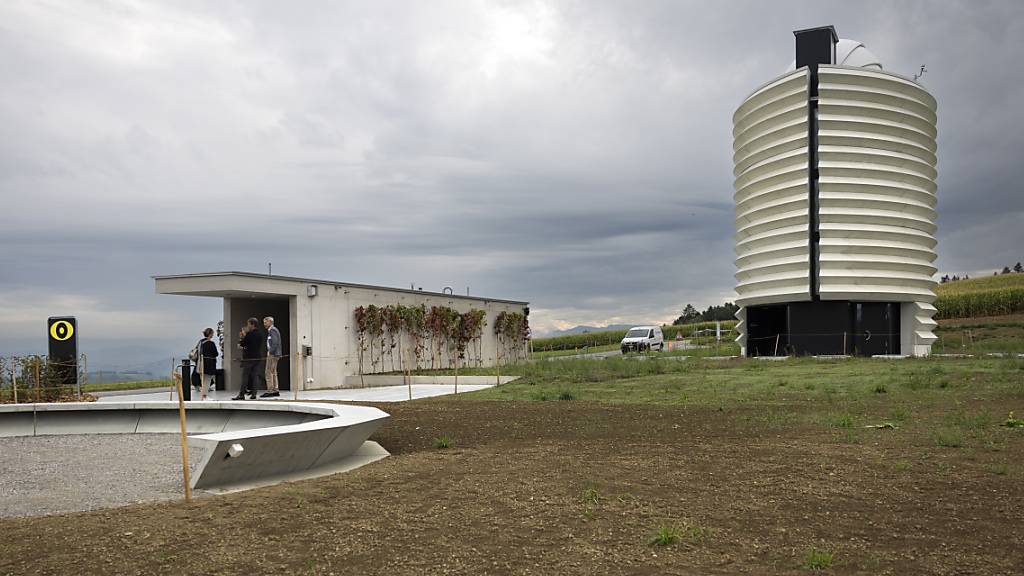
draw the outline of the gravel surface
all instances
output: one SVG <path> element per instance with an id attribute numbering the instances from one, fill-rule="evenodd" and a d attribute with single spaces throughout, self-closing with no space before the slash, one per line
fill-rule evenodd
<path id="1" fill-rule="evenodd" d="M 0 517 L 32 516 L 113 507 L 148 501 L 183 498 L 183 488 L 179 436 L 175 434 L 94 434 L 0 438 Z M 198 450 L 190 450 L 190 465 L 193 472 L 199 463 L 201 455 Z"/>

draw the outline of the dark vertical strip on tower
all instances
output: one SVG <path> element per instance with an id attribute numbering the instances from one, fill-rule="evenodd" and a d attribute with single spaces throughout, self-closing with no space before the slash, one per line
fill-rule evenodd
<path id="1" fill-rule="evenodd" d="M 819 177 L 818 132 L 818 106 L 819 84 L 818 68 L 820 64 L 835 64 L 835 47 L 839 39 L 833 26 L 816 28 L 795 31 L 796 43 L 796 69 L 807 66 L 809 73 L 808 100 L 808 244 L 809 268 L 809 294 L 812 301 L 820 301 L 820 226 L 819 203 L 820 198 Z"/>
<path id="2" fill-rule="evenodd" d="M 820 300 L 819 289 L 820 234 L 819 225 L 819 181 L 818 158 L 818 64 L 810 64 L 809 69 L 808 132 L 808 244 L 809 266 L 809 293 L 812 301 Z"/>

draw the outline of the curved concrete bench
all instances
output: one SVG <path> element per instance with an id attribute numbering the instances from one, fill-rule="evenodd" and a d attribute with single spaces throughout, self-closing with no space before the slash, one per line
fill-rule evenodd
<path id="1" fill-rule="evenodd" d="M 379 409 L 359 406 L 280 402 L 186 402 L 188 445 L 204 450 L 203 460 L 191 477 L 192 487 L 199 489 L 238 489 L 338 472 L 387 456 L 387 452 L 366 439 L 390 416 Z M 181 433 L 177 401 L 0 405 L 0 437 L 69 434 L 136 433 Z M 228 451 L 234 444 L 242 447 L 241 453 L 231 456 Z"/>

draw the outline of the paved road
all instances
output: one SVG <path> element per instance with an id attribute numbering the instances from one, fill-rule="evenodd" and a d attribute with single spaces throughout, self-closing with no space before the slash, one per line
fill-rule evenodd
<path id="1" fill-rule="evenodd" d="M 300 391 L 298 397 L 300 401 L 329 400 L 367 402 L 397 402 L 409 400 L 409 387 L 400 385 L 351 389 Z M 164 389 L 129 390 L 95 393 L 99 402 L 127 402 L 164 401 L 177 398 Z M 454 394 L 454 386 L 441 384 L 412 384 L 412 399 L 423 398 Z M 470 392 L 485 389 L 493 386 L 493 384 L 459 384 L 458 393 Z M 237 391 L 217 391 L 208 397 L 213 400 L 229 400 Z M 294 398 L 290 391 L 282 391 L 278 400 L 290 401 Z M 198 400 L 198 395 L 193 394 L 193 400 Z"/>

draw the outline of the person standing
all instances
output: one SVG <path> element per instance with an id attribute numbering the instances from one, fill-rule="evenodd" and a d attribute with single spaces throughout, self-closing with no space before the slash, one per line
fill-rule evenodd
<path id="1" fill-rule="evenodd" d="M 212 328 L 206 328 L 203 332 L 203 339 L 198 342 L 196 347 L 195 354 L 196 364 L 195 371 L 200 376 L 199 381 L 199 386 L 202 400 L 206 400 L 208 389 L 211 393 L 214 389 L 213 383 L 216 370 L 217 358 L 219 354 L 217 346 L 212 339 L 214 332 Z"/>
<path id="2" fill-rule="evenodd" d="M 242 350 L 241 366 L 242 370 L 242 379 L 241 388 L 238 395 L 231 400 L 245 400 L 247 395 L 251 395 L 251 399 L 256 399 L 259 381 L 262 377 L 263 366 L 265 345 L 257 318 L 249 318 L 241 333 L 241 339 L 239 346 Z"/>
<path id="3" fill-rule="evenodd" d="M 282 341 L 280 333 L 278 329 L 274 324 L 274 318 L 269 316 L 263 319 L 263 325 L 267 332 L 267 351 L 265 375 L 267 386 L 267 391 L 261 395 L 261 398 L 276 397 L 280 397 L 279 390 L 277 367 L 278 361 L 283 354 L 282 349 Z"/>

